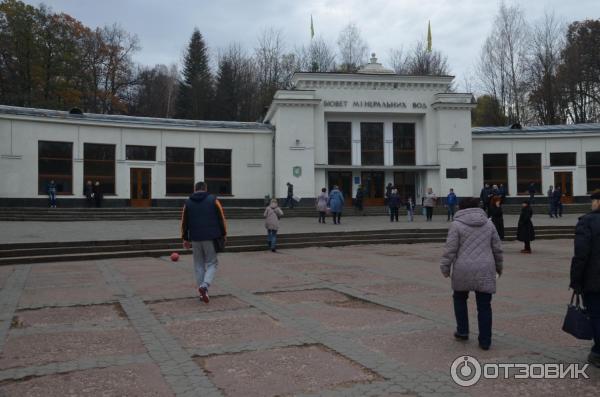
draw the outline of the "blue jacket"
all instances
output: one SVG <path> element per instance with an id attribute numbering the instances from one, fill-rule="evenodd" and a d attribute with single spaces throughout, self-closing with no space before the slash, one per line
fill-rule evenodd
<path id="1" fill-rule="evenodd" d="M 401 202 L 399 194 L 395 193 L 397 194 L 392 193 L 389 197 L 388 200 L 388 206 L 391 208 L 398 208 L 401 204 Z"/>
<path id="2" fill-rule="evenodd" d="M 329 207 L 331 212 L 339 213 L 342 212 L 344 204 L 344 199 L 343 195 L 339 190 L 335 189 L 330 192 L 329 199 Z"/>
<path id="3" fill-rule="evenodd" d="M 187 199 L 183 208 L 182 216 L 181 233 L 182 239 L 188 241 L 204 241 L 217 239 L 226 235 L 226 222 L 223 210 L 219 201 L 212 195 L 207 192 L 198 191 L 194 193 Z"/>
<path id="4" fill-rule="evenodd" d="M 450 206 L 457 205 L 458 201 L 457 197 L 455 193 L 450 193 L 449 195 L 448 193 L 446 204 Z"/>

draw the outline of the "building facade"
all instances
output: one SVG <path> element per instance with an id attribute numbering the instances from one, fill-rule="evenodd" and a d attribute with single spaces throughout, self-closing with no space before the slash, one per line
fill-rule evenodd
<path id="1" fill-rule="evenodd" d="M 177 206 L 192 191 L 194 181 L 205 180 L 211 190 L 229 206 L 262 205 L 264 197 L 286 197 L 288 182 L 294 184 L 294 193 L 310 206 L 321 189 L 337 185 L 349 199 L 363 185 L 367 205 L 383 205 L 386 185 L 396 185 L 404 198 L 411 196 L 419 202 L 428 187 L 443 198 L 451 187 L 461 196 L 478 196 L 484 183 L 506 185 L 511 201 L 526 195 L 529 184 L 534 183 L 539 195 L 544 196 L 549 185 L 559 185 L 571 200 L 578 200 L 600 185 L 600 124 L 512 128 L 508 127 L 471 128 L 470 113 L 475 104 L 471 93 L 451 93 L 452 76 L 403 76 L 385 68 L 374 58 L 357 73 L 297 73 L 293 78 L 293 89 L 277 91 L 263 123 L 197 121 L 88 114 L 0 106 L 0 206 L 47 206 L 47 183 L 55 180 L 61 206 L 85 206 L 83 191 L 86 181 L 100 182 L 108 206 Z"/>

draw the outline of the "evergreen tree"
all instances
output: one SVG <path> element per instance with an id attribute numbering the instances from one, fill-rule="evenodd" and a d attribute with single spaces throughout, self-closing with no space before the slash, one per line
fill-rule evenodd
<path id="1" fill-rule="evenodd" d="M 183 79 L 179 85 L 179 91 L 177 101 L 177 117 L 188 119 L 211 119 L 211 103 L 213 96 L 212 76 L 209 69 L 207 49 L 199 29 L 195 29 L 192 35 L 184 58 Z"/>
<path id="2" fill-rule="evenodd" d="M 215 104 L 214 115 L 217 120 L 231 121 L 236 120 L 239 118 L 237 102 L 238 96 L 237 94 L 239 82 L 232 64 L 231 60 L 225 58 L 220 62 L 218 75 L 217 76 L 215 98 L 214 106 Z"/>

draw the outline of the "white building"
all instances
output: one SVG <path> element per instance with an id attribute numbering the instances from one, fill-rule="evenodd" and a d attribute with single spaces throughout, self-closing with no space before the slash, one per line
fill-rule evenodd
<path id="1" fill-rule="evenodd" d="M 265 196 L 286 197 L 288 181 L 294 185 L 294 192 L 310 205 L 321 188 L 337 185 L 350 197 L 363 184 L 369 205 L 382 204 L 386 184 L 397 185 L 404 197 L 413 196 L 418 201 L 428 186 L 442 197 L 453 187 L 459 196 L 478 196 L 483 183 L 507 185 L 510 199 L 526 196 L 528 185 L 533 182 L 541 196 L 550 185 L 560 185 L 570 197 L 582 197 L 600 185 L 600 124 L 513 128 L 507 127 L 471 128 L 470 110 L 474 107 L 472 94 L 448 92 L 453 76 L 397 76 L 373 59 L 357 73 L 296 73 L 292 90 L 277 91 L 263 123 L 194 121 L 88 114 L 0 106 L 0 206 L 46 205 L 46 186 L 51 179 L 56 181 L 61 206 L 83 205 L 84 181 L 100 181 L 106 198 L 105 204 L 111 206 L 144 205 L 162 206 L 179 205 L 197 180 L 207 180 L 210 190 L 219 195 L 226 205 L 261 205 Z"/>

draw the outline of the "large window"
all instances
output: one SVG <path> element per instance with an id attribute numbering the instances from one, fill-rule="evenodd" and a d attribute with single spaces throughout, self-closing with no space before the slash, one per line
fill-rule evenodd
<path id="1" fill-rule="evenodd" d="M 495 185 L 499 186 L 503 184 L 508 194 L 508 154 L 483 154 L 483 168 L 484 184 L 487 184 L 491 186 Z"/>
<path id="2" fill-rule="evenodd" d="M 569 166 L 576 166 L 576 152 L 565 152 L 563 153 L 550 153 L 550 166 L 554 167 Z"/>
<path id="3" fill-rule="evenodd" d="M 126 160 L 149 161 L 156 161 L 156 148 L 157 147 L 153 146 L 126 145 Z"/>
<path id="4" fill-rule="evenodd" d="M 586 163 L 587 185 L 587 191 L 591 192 L 597 189 L 600 189 L 600 152 L 586 152 Z"/>
<path id="5" fill-rule="evenodd" d="M 85 188 L 87 181 L 100 182 L 104 194 L 115 194 L 115 145 L 107 144 L 84 143 L 84 169 L 83 184 Z"/>
<path id="6" fill-rule="evenodd" d="M 166 195 L 188 195 L 193 192 L 194 182 L 194 148 L 184 148 L 166 147 Z"/>
<path id="7" fill-rule="evenodd" d="M 328 122 L 327 126 L 328 140 L 328 164 L 335 165 L 352 165 L 352 160 L 351 155 L 352 151 L 351 128 L 351 122 Z"/>
<path id="8" fill-rule="evenodd" d="M 72 176 L 73 172 L 72 161 L 72 155 L 73 143 L 64 142 L 38 141 L 38 194 L 47 194 L 47 186 L 49 182 L 53 180 L 55 182 L 57 194 L 72 194 Z"/>
<path id="9" fill-rule="evenodd" d="M 524 195 L 528 193 L 529 184 L 533 183 L 537 194 L 541 194 L 542 190 L 542 178 L 541 153 L 520 153 L 516 155 L 517 171 L 517 192 Z"/>
<path id="10" fill-rule="evenodd" d="M 361 124 L 361 161 L 362 165 L 384 165 L 384 146 L 383 127 L 383 123 L 366 122 Z"/>
<path id="11" fill-rule="evenodd" d="M 393 123 L 393 139 L 394 161 L 394 165 L 416 165 L 415 154 L 415 125 L 411 123 Z"/>
<path id="12" fill-rule="evenodd" d="M 231 195 L 232 190 L 231 175 L 231 150 L 215 149 L 204 149 L 204 179 L 207 184 L 209 192 L 220 195 Z"/>

